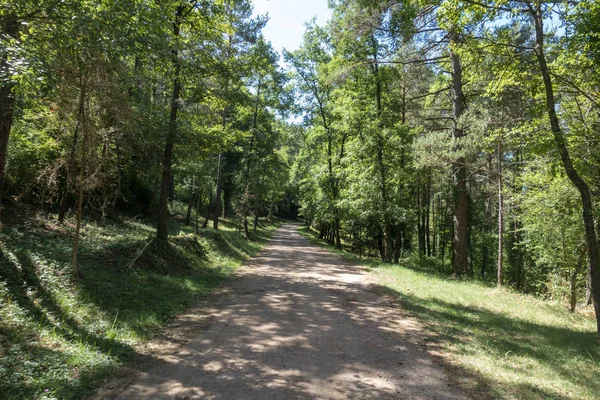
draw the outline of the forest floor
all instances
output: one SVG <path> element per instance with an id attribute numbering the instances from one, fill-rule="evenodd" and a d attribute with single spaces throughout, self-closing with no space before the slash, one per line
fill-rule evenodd
<path id="1" fill-rule="evenodd" d="M 310 398 L 327 399 L 467 399 L 465 395 L 452 384 L 445 369 L 418 343 L 422 338 L 422 326 L 381 296 L 374 293 L 362 268 L 348 266 L 339 256 L 311 243 L 297 232 L 298 225 L 287 224 L 280 228 L 264 250 L 240 269 L 235 278 L 229 281 L 213 296 L 179 316 L 161 339 L 150 343 L 144 352 L 146 360 L 140 364 L 139 371 L 112 382 L 97 394 L 97 398 L 138 399 L 306 399 Z"/>
<path id="2" fill-rule="evenodd" d="M 402 265 L 387 265 L 349 253 L 330 250 L 308 233 L 300 238 L 295 225 L 284 225 L 259 255 L 275 226 L 263 226 L 247 243 L 231 221 L 224 220 L 220 231 L 202 230 L 197 237 L 193 228 L 173 220 L 170 250 L 150 246 L 132 267 L 130 263 L 154 234 L 154 225 L 131 219 L 113 223 L 87 222 L 83 230 L 80 277 L 73 278 L 69 265 L 73 223 L 58 224 L 54 215 L 34 214 L 8 217 L 0 236 L 0 399 L 80 399 L 88 396 L 125 399 L 262 398 L 551 399 L 600 399 L 600 338 L 595 332 L 593 318 L 582 313 L 569 314 L 564 305 L 496 288 L 482 282 L 453 280 L 445 270 L 436 272 L 435 259 L 404 260 Z M 243 268 L 235 270 L 246 259 L 255 255 Z"/>
<path id="3" fill-rule="evenodd" d="M 86 221 L 83 228 L 80 252 L 80 275 L 74 278 L 70 266 L 74 221 L 68 220 L 59 225 L 55 215 L 20 208 L 3 211 L 3 224 L 0 236 L 0 399 L 81 399 L 97 386 L 127 365 L 139 362 L 138 349 L 162 332 L 163 326 L 228 279 L 242 262 L 257 253 L 268 240 L 276 225 L 266 225 L 262 222 L 257 232 L 251 232 L 253 241 L 246 241 L 233 222 L 223 218 L 219 231 L 202 228 L 197 236 L 194 228 L 175 219 L 170 222 L 170 243 L 169 247 L 149 245 L 133 266 L 131 262 L 156 233 L 153 222 L 124 217 L 119 221 Z"/>
<path id="4" fill-rule="evenodd" d="M 377 291 L 419 321 L 424 328 L 418 340 L 430 352 L 440 355 L 457 385 L 474 398 L 534 400 L 542 399 L 565 400 L 600 399 L 600 336 L 596 332 L 596 326 L 591 307 L 581 307 L 573 314 L 569 313 L 567 305 L 557 301 L 550 301 L 519 293 L 507 288 L 497 289 L 492 283 L 452 279 L 447 268 L 436 259 L 426 257 L 405 259 L 399 265 L 383 264 L 375 258 L 361 258 L 351 252 L 331 250 L 337 252 L 348 264 L 361 266 L 370 272 L 369 277 L 376 285 Z M 329 247 L 304 229 L 302 234 L 314 243 Z"/>

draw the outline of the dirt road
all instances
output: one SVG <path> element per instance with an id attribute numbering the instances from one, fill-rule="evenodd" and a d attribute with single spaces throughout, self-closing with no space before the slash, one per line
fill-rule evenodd
<path id="1" fill-rule="evenodd" d="M 356 268 L 346 266 L 338 256 L 314 245 L 297 233 L 295 225 L 281 226 L 263 252 L 244 266 L 236 278 L 231 280 L 215 297 L 179 318 L 172 341 L 164 341 L 152 351 L 153 367 L 126 379 L 100 394 L 100 398 L 135 399 L 306 399 L 467 399 L 449 383 L 444 369 L 416 344 L 420 337 L 418 324 L 407 318 L 385 299 L 367 290 L 366 275 Z"/>

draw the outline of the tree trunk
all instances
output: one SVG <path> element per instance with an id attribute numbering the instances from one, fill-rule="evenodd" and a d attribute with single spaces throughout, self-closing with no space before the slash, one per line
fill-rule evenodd
<path id="1" fill-rule="evenodd" d="M 520 230 L 521 228 L 519 220 L 519 210 L 514 207 L 513 212 L 512 231 L 511 244 L 508 248 L 510 249 L 510 262 L 513 269 L 513 278 L 516 290 L 522 290 L 523 286 L 523 255 L 521 247 L 521 237 Z"/>
<path id="2" fill-rule="evenodd" d="M 590 270 L 589 263 L 589 257 L 588 259 L 588 266 L 586 284 L 586 305 L 591 305 L 592 303 L 592 291 L 591 287 L 592 287 Z"/>
<path id="3" fill-rule="evenodd" d="M 174 145 L 174 138 L 168 138 L 166 144 L 163 157 L 163 171 L 161 181 L 161 185 L 159 201 L 159 205 L 157 225 L 157 239 L 161 241 L 168 241 L 168 201 L 171 176 L 170 170 L 172 166 L 172 157 Z"/>
<path id="4" fill-rule="evenodd" d="M 249 235 L 248 220 L 247 216 L 244 216 L 243 223 L 244 228 L 245 240 L 249 241 Z"/>
<path id="5" fill-rule="evenodd" d="M 79 272 L 78 263 L 78 254 L 80 235 L 82 220 L 83 207 L 84 187 L 85 156 L 85 150 L 82 150 L 82 163 L 80 166 L 80 172 L 78 186 L 79 186 L 78 193 L 78 199 L 76 215 L 76 226 L 73 246 L 72 253 L 72 270 L 74 275 L 77 276 Z"/>
<path id="6" fill-rule="evenodd" d="M 110 207 L 108 214 L 109 217 L 113 217 L 117 206 L 117 204 L 122 195 L 122 178 L 123 172 L 122 159 L 118 141 L 116 138 L 115 151 L 117 158 L 117 187 L 112 201 Z"/>
<path id="7" fill-rule="evenodd" d="M 72 254 L 72 271 L 75 276 L 79 275 L 78 255 L 83 209 L 83 205 L 85 172 L 87 161 L 87 139 L 85 121 L 85 101 L 84 103 L 84 107 L 81 114 L 80 127 L 82 133 L 81 152 L 78 185 L 78 199 L 76 215 L 76 226 Z M 85 98 L 85 94 L 81 96 Z"/>
<path id="8" fill-rule="evenodd" d="M 468 267 L 469 267 L 468 271 L 468 275 L 472 276 L 473 274 L 473 268 L 472 249 L 475 248 L 474 242 L 475 243 L 477 238 L 473 238 L 472 231 L 473 233 L 473 220 L 469 216 L 468 221 L 469 221 L 468 226 Z"/>
<path id="9" fill-rule="evenodd" d="M 487 197 L 485 203 L 484 221 L 483 226 L 482 255 L 482 259 L 480 271 L 481 280 L 485 279 L 486 268 L 490 260 L 490 252 L 488 242 L 488 238 L 491 231 L 492 207 L 492 201 L 491 197 Z M 493 169 L 493 163 L 492 165 L 493 155 L 488 153 L 487 160 L 487 169 L 491 175 Z"/>
<path id="10" fill-rule="evenodd" d="M 4 183 L 4 179 L 8 146 L 9 138 L 12 126 L 14 114 L 15 99 L 13 91 L 16 82 L 12 80 L 8 56 L 5 55 L 2 59 L 0 66 L 0 74 L 3 83 L 0 89 L 0 204 L 2 199 L 2 190 Z M 9 15 L 4 19 L 3 34 L 11 39 L 17 40 L 20 26 L 20 22 L 16 15 Z"/>
<path id="11" fill-rule="evenodd" d="M 510 224 L 511 228 L 511 234 L 507 238 L 509 241 L 507 248 L 508 260 L 512 268 L 512 279 L 516 290 L 521 290 L 523 286 L 523 256 L 520 244 L 521 240 L 519 216 L 520 211 L 517 204 L 514 204 L 511 209 L 512 220 Z M 512 187 L 513 195 L 518 195 L 521 189 L 518 186 L 517 182 L 520 175 L 520 170 L 519 165 L 523 165 L 523 161 L 521 151 L 517 150 L 514 155 L 513 162 L 515 166 L 515 170 L 513 174 Z"/>
<path id="12" fill-rule="evenodd" d="M 425 213 L 425 224 L 423 228 L 425 232 L 425 247 L 427 250 L 427 256 L 431 258 L 431 233 L 429 227 L 429 219 L 430 215 L 429 215 L 431 204 L 431 169 L 427 176 L 427 183 L 425 189 L 425 208 L 426 206 Z"/>
<path id="13" fill-rule="evenodd" d="M 191 217 L 192 209 L 194 204 L 196 192 L 194 185 L 194 178 L 192 178 L 192 188 L 191 188 L 188 200 L 188 204 L 185 222 L 186 225 L 189 226 L 191 221 Z"/>
<path id="14" fill-rule="evenodd" d="M 417 215 L 417 223 L 418 245 L 419 253 L 423 255 L 424 249 L 424 238 L 422 224 L 422 217 L 423 211 L 422 213 L 421 186 L 420 181 L 417 181 L 416 188 Z"/>
<path id="15" fill-rule="evenodd" d="M 454 173 L 456 177 L 456 198 L 454 220 L 453 253 L 453 273 L 458 276 L 467 275 L 469 270 L 468 247 L 468 227 L 469 207 L 467 181 L 468 175 L 465 157 L 459 157 L 454 164 Z M 460 120 L 464 112 L 466 100 L 463 92 L 462 69 L 459 55 L 453 49 L 459 42 L 459 35 L 455 32 L 449 32 L 450 42 L 450 51 L 452 87 L 451 94 L 452 99 L 453 127 L 452 131 L 455 142 L 466 134 L 462 128 Z"/>
<path id="16" fill-rule="evenodd" d="M 181 76 L 181 66 L 177 48 L 171 49 L 171 62 L 174 69 L 173 87 L 170 108 L 170 115 L 168 133 L 163 157 L 161 186 L 159 202 L 157 225 L 157 239 L 162 242 L 168 241 L 168 202 L 170 189 L 172 178 L 172 161 L 174 145 L 178 129 L 177 124 L 178 112 L 180 105 L 180 94 L 182 89 Z M 180 35 L 181 22 L 184 10 L 183 5 L 179 5 L 176 10 L 175 20 L 172 24 L 174 38 L 177 41 Z"/>
<path id="17" fill-rule="evenodd" d="M 382 262 L 386 262 L 386 257 L 384 243 L 384 237 L 383 230 L 381 227 L 379 230 L 379 234 L 377 240 L 377 244 L 380 255 L 381 260 Z"/>
<path id="18" fill-rule="evenodd" d="M 372 38 L 374 63 L 372 65 L 372 70 L 375 77 L 375 89 L 377 113 L 379 128 L 377 143 L 377 164 L 379 171 L 379 186 L 382 202 L 382 223 L 383 225 L 381 242 L 381 254 L 383 262 L 390 262 L 392 253 L 391 223 L 388 210 L 387 181 L 387 171 L 384 160 L 384 144 L 382 134 L 384 127 L 383 119 L 382 88 L 379 71 L 378 56 L 378 44 L 374 34 Z"/>
<path id="19" fill-rule="evenodd" d="M 65 181 L 61 198 L 58 217 L 59 222 L 63 223 L 66 214 L 71 183 L 71 171 L 74 169 L 75 165 L 76 150 L 79 138 L 79 133 L 82 128 L 86 95 L 85 90 L 84 78 L 80 74 L 79 81 L 80 89 L 78 107 L 78 112 L 76 125 L 74 130 L 72 146 L 66 163 L 65 172 Z"/>
<path id="20" fill-rule="evenodd" d="M 171 168 L 171 171 L 169 181 L 169 185 L 168 202 L 172 207 L 173 203 L 175 195 L 175 185 L 174 176 L 174 172 Z"/>
<path id="21" fill-rule="evenodd" d="M 577 274 L 577 269 L 573 269 L 575 270 L 570 274 L 570 283 L 569 281 L 570 289 L 569 310 L 570 313 L 573 313 L 575 311 L 577 303 L 577 292 L 576 288 Z"/>
<path id="22" fill-rule="evenodd" d="M 439 209 L 436 205 L 436 198 L 435 193 L 433 193 L 431 202 L 432 226 L 431 230 L 432 234 L 432 242 L 431 255 L 435 257 L 437 256 L 437 224 L 438 220 L 437 215 L 439 213 Z"/>
<path id="23" fill-rule="evenodd" d="M 333 227 L 331 231 L 330 244 L 333 246 L 335 246 L 335 240 L 336 234 L 335 227 Z"/>
<path id="24" fill-rule="evenodd" d="M 203 229 L 207 228 L 207 225 L 210 218 L 211 212 L 212 207 L 213 209 L 213 200 L 214 202 L 213 196 L 213 192 L 212 185 L 209 181 L 208 190 L 208 204 L 206 209 L 206 213 L 205 220 L 202 226 Z"/>
<path id="25" fill-rule="evenodd" d="M 404 223 L 398 223 L 396 227 L 395 241 L 394 254 L 393 263 L 398 264 L 401 256 L 401 252 L 403 247 L 404 234 Z"/>
<path id="26" fill-rule="evenodd" d="M 578 263 L 571 273 L 569 279 L 570 288 L 569 310 L 571 314 L 575 311 L 577 304 L 577 279 L 586 262 L 586 250 L 584 249 L 581 253 L 579 258 Z"/>
<path id="27" fill-rule="evenodd" d="M 556 105 L 552 80 L 544 52 L 544 38 L 542 10 L 539 6 L 535 8 L 529 2 L 529 10 L 535 25 L 536 41 L 535 51 L 538 61 L 545 88 L 547 111 L 555 144 L 560 154 L 565 171 L 570 180 L 579 191 L 582 204 L 583 220 L 586 236 L 586 242 L 589 255 L 589 273 L 591 277 L 591 293 L 595 311 L 598 333 L 600 333 L 600 257 L 598 251 L 598 243 L 594 223 L 594 213 L 590 190 L 588 185 L 573 166 L 567 144 L 562 132 L 556 111 Z"/>
<path id="28" fill-rule="evenodd" d="M 214 205 L 213 224 L 213 229 L 218 231 L 219 219 L 221 214 L 222 206 L 221 202 L 222 186 L 222 167 L 223 162 L 222 157 L 222 153 L 219 153 L 218 160 L 217 174 L 216 193 Z"/>
<path id="29" fill-rule="evenodd" d="M 223 218 L 227 219 L 228 218 L 230 217 L 231 207 L 231 195 L 233 188 L 231 184 L 230 179 L 227 179 L 223 186 Z"/>
<path id="30" fill-rule="evenodd" d="M 454 217 L 453 253 L 453 273 L 458 276 L 467 275 L 469 270 L 468 255 L 468 200 L 466 171 L 466 167 L 458 167 L 456 172 L 458 180 L 456 187 L 456 207 Z M 464 158 L 458 160 L 459 163 L 464 163 Z"/>
<path id="31" fill-rule="evenodd" d="M 498 143 L 498 168 L 497 172 L 498 194 L 498 247 L 497 270 L 497 287 L 501 287 L 503 284 L 503 249 L 504 235 L 503 237 L 504 229 L 504 211 L 503 188 L 503 172 L 502 168 L 503 152 L 503 148 L 502 137 L 500 137 L 500 141 Z"/>
<path id="32" fill-rule="evenodd" d="M 201 187 L 197 193 L 197 200 L 195 216 L 195 230 L 197 234 L 199 231 L 199 218 L 200 210 L 202 206 L 203 202 L 203 189 L 202 191 Z"/>
<path id="33" fill-rule="evenodd" d="M 450 216 L 449 215 L 450 193 L 450 186 L 448 188 L 445 201 L 441 227 L 440 242 L 440 259 L 442 260 L 442 264 L 444 263 L 445 259 L 446 250 L 449 240 L 447 237 L 447 233 L 448 229 Z"/>
<path id="34" fill-rule="evenodd" d="M 340 220 L 339 216 L 336 216 L 334 220 L 335 240 L 335 246 L 336 248 L 341 250 L 342 248 L 340 232 Z"/>

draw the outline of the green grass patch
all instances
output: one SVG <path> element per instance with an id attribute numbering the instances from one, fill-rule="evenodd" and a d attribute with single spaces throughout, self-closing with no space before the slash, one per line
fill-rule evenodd
<path id="1" fill-rule="evenodd" d="M 402 306 L 423 322 L 431 335 L 437 339 L 449 356 L 452 375 L 466 388 L 499 399 L 600 399 L 600 337 L 595 330 L 595 320 L 588 315 L 569 313 L 564 305 L 543 300 L 506 289 L 497 289 L 485 283 L 451 279 L 441 266 L 432 265 L 430 273 L 424 269 L 422 260 L 414 261 L 406 260 L 400 265 L 383 264 L 374 259 L 360 260 L 353 254 L 340 252 L 348 262 L 369 266 L 382 291 L 397 298 Z M 304 235 L 323 245 L 304 229 Z"/>
<path id="2" fill-rule="evenodd" d="M 211 229 L 201 230 L 198 236 L 189 228 L 174 222 L 171 227 L 172 238 L 168 247 L 151 244 L 131 268 L 130 263 L 155 233 L 153 225 L 137 221 L 127 221 L 117 224 L 88 223 L 84 226 L 80 252 L 80 277 L 74 279 L 70 267 L 72 224 L 59 225 L 51 216 L 36 216 L 4 228 L 0 238 L 1 253 L 0 258 L 0 398 L 17 399 L 79 399 L 102 380 L 132 359 L 135 354 L 135 346 L 153 337 L 165 323 L 186 309 L 201 296 L 207 295 L 234 271 L 247 258 L 258 253 L 274 229 L 273 224 L 252 233 L 254 241 L 246 241 L 229 221 L 222 221 L 218 232 Z"/>

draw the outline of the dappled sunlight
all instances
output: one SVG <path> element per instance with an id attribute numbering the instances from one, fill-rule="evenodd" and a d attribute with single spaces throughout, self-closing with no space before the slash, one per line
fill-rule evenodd
<path id="1" fill-rule="evenodd" d="M 155 362 L 155 355 L 143 355 L 139 348 L 146 340 L 157 335 L 161 326 L 214 289 L 248 256 L 258 252 L 272 228 L 254 233 L 260 241 L 248 242 L 233 229 L 225 228 L 195 240 L 192 227 L 182 227 L 188 233 L 171 239 L 169 250 L 148 248 L 132 268 L 130 262 L 148 242 L 148 233 L 155 229 L 142 223 L 104 224 L 88 222 L 81 244 L 79 257 L 80 275 L 74 278 L 70 267 L 72 242 L 63 225 L 58 231 L 47 228 L 56 224 L 54 219 L 47 217 L 5 228 L 0 239 L 3 255 L 0 262 L 0 398 L 38 398 L 49 392 L 56 398 L 79 398 L 134 357 L 140 362 Z M 169 344 L 157 349 L 156 354 L 175 364 L 181 361 L 175 350 L 180 343 L 186 343 L 189 332 L 182 328 Z M 178 318 L 183 325 L 197 321 L 196 316 L 184 313 Z"/>
<path id="2" fill-rule="evenodd" d="M 357 268 L 347 265 L 337 256 L 310 244 L 298 235 L 293 225 L 287 225 L 280 229 L 261 255 L 251 260 L 229 284 L 221 290 L 215 301 L 209 301 L 178 319 L 177 324 L 188 330 L 192 340 L 181 347 L 159 356 L 159 365 L 139 375 L 133 384 L 116 396 L 121 399 L 140 398 L 164 399 L 179 398 L 232 399 L 299 398 L 321 398 L 334 399 L 359 398 L 461 399 L 466 398 L 449 385 L 443 369 L 432 361 L 431 357 L 415 343 L 420 329 L 417 323 L 403 315 L 382 297 L 370 291 L 364 275 Z"/>
<path id="3" fill-rule="evenodd" d="M 541 300 L 504 290 L 491 289 L 481 284 L 467 284 L 424 274 L 400 267 L 386 267 L 379 272 L 380 290 L 396 299 L 407 309 L 428 323 L 428 327 L 439 334 L 452 354 L 454 366 L 475 376 L 484 391 L 491 391 L 499 397 L 545 398 L 562 399 L 596 398 L 592 395 L 600 390 L 597 361 L 600 354 L 600 343 L 592 321 L 576 315 L 570 315 L 559 305 L 551 305 Z"/>

